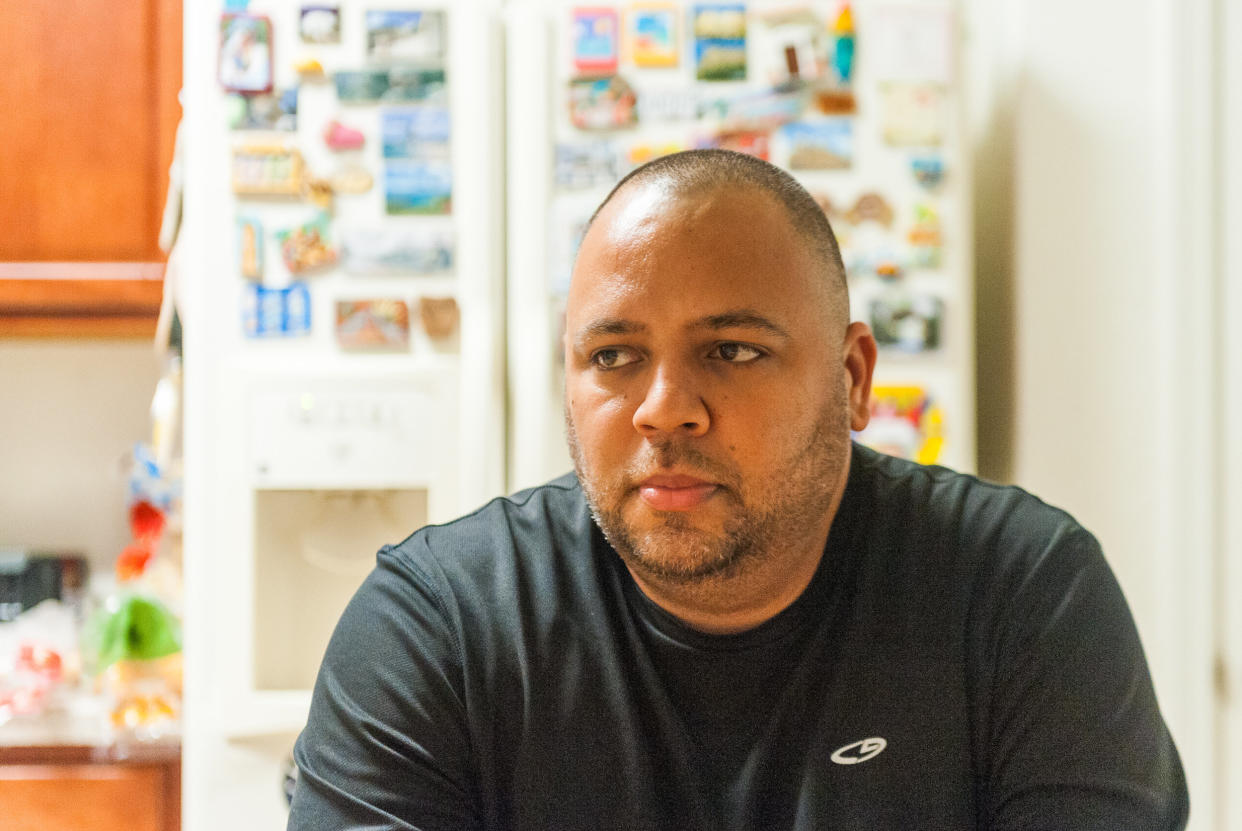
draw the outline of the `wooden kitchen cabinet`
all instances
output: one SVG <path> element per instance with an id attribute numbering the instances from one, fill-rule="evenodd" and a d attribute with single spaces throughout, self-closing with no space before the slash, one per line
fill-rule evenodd
<path id="1" fill-rule="evenodd" d="M 120 761 L 101 756 L 96 749 L 81 747 L 50 747 L 42 748 L 6 748 L 0 752 L 0 802 L 4 831 L 50 831 L 57 828 L 78 831 L 178 831 L 180 827 L 180 759 L 179 752 L 147 753 L 138 758 Z"/>
<path id="2" fill-rule="evenodd" d="M 77 0 L 73 3 L 50 3 L 45 0 L 6 0 L 0 4 L 0 38 L 6 57 L 0 88 L 0 336 L 53 335 L 151 335 L 154 330 L 164 258 L 158 240 L 180 107 L 177 99 L 182 77 L 182 0 L 146 0 L 117 3 L 112 0 Z"/>

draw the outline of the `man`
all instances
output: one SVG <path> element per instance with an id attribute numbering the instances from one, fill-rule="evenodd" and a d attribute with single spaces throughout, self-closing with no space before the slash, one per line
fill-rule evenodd
<path id="1" fill-rule="evenodd" d="M 865 324 L 849 322 L 844 272 L 834 238 L 814 200 L 787 175 L 766 163 L 728 151 L 695 151 L 657 159 L 625 179 L 598 210 L 581 244 L 567 308 L 565 416 L 577 474 L 488 505 L 456 523 L 425 529 L 379 555 L 379 564 L 346 612 L 328 650 L 296 757 L 301 770 L 290 823 L 293 829 L 1171 829 L 1184 827 L 1188 803 L 1180 763 L 1159 713 L 1133 622 L 1094 539 L 1067 515 L 1018 490 L 882 456 L 849 441 L 865 424 L 876 345 Z"/>

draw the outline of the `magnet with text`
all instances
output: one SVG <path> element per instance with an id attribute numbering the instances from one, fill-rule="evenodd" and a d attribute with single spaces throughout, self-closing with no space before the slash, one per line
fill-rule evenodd
<path id="1" fill-rule="evenodd" d="M 274 337 L 304 335 L 310 331 L 311 321 L 311 307 L 309 291 L 304 283 L 296 282 L 284 288 L 271 288 L 255 283 L 247 283 L 244 288 L 242 302 L 242 320 L 244 333 L 249 337 Z"/>
<path id="2" fill-rule="evenodd" d="M 242 196 L 284 196 L 301 197 L 303 190 L 303 180 L 305 173 L 303 158 L 297 148 L 281 145 L 249 145 L 233 148 L 231 175 L 233 193 Z"/>
<path id="3" fill-rule="evenodd" d="M 618 63 L 619 39 L 619 23 L 616 9 L 609 7 L 577 7 L 572 9 L 571 32 L 571 52 L 574 70 L 582 74 L 610 74 L 616 71 Z"/>
<path id="4" fill-rule="evenodd" d="M 705 81 L 745 81 L 747 74 L 746 45 L 746 17 L 745 6 L 741 4 L 696 4 L 693 8 L 693 30 L 697 80 Z"/>
<path id="5" fill-rule="evenodd" d="M 221 17 L 219 36 L 219 55 L 218 78 L 221 85 L 225 90 L 242 93 L 268 92 L 272 87 L 272 24 L 270 19 L 264 16 L 225 12 Z"/>
<path id="6" fill-rule="evenodd" d="M 335 335 L 338 345 L 344 350 L 405 350 L 409 348 L 410 334 L 410 316 L 406 300 L 395 298 L 376 299 L 337 300 L 335 306 Z"/>
<path id="7" fill-rule="evenodd" d="M 676 4 L 668 2 L 634 3 L 626 11 L 626 37 L 630 59 L 636 66 L 646 68 L 664 68 L 677 66 L 680 60 L 679 8 Z"/>
<path id="8" fill-rule="evenodd" d="M 239 268 L 240 273 L 244 278 L 252 280 L 261 280 L 264 272 L 264 264 L 265 242 L 262 224 L 258 219 L 251 217 L 239 217 L 237 222 L 238 228 L 238 246 Z"/>
<path id="9" fill-rule="evenodd" d="M 607 130 L 631 127 L 637 123 L 637 96 L 632 86 L 622 77 L 613 75 L 599 78 L 579 78 L 570 81 L 569 98 L 570 122 L 579 130 Z"/>

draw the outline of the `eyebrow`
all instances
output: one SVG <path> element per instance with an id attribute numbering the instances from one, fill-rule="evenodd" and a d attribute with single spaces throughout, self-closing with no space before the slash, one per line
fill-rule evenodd
<path id="1" fill-rule="evenodd" d="M 747 309 L 738 309 L 703 317 L 691 323 L 691 328 L 713 330 L 721 330 L 733 328 L 746 328 L 762 330 L 780 338 L 789 339 L 789 334 L 785 329 L 770 319 L 753 310 Z M 575 343 L 580 345 L 594 338 L 602 336 L 635 334 L 647 331 L 646 324 L 621 318 L 602 318 L 591 323 L 579 330 L 575 338 Z"/>

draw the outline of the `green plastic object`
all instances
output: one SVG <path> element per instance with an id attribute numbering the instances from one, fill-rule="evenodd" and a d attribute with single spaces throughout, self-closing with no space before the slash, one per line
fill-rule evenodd
<path id="1" fill-rule="evenodd" d="M 96 632 L 98 664 L 97 668 L 100 672 L 120 660 L 150 660 L 181 652 L 181 630 L 179 621 L 163 604 L 153 598 L 136 595 L 131 595 L 121 599 L 119 607 L 113 613 L 103 613 Z"/>

